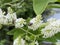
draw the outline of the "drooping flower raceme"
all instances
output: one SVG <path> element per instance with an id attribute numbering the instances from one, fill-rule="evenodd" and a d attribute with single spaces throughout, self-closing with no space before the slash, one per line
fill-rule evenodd
<path id="1" fill-rule="evenodd" d="M 0 24 L 6 25 L 10 24 L 14 24 L 13 23 L 17 18 L 16 13 L 12 13 L 9 11 L 8 12 L 5 16 L 3 12 L 1 8 L 0 10 Z M 11 9 L 8 8 L 8 10 L 11 10 Z"/>
<path id="2" fill-rule="evenodd" d="M 14 22 L 17 18 L 16 13 L 9 13 L 6 15 L 8 22 L 8 24 L 13 24 Z"/>
<path id="3" fill-rule="evenodd" d="M 17 20 L 16 18 L 15 24 L 15 28 L 20 28 L 24 26 L 24 24 L 26 24 L 25 20 L 22 18 L 18 18 Z"/>
<path id="4" fill-rule="evenodd" d="M 39 28 L 42 23 L 41 18 L 41 16 L 39 15 L 37 16 L 31 20 L 30 19 L 30 23 L 33 25 L 28 26 L 28 28 L 33 30 L 33 31 Z"/>
<path id="5" fill-rule="evenodd" d="M 8 11 L 8 12 L 6 16 L 8 20 L 8 24 L 13 24 L 17 18 L 16 13 L 12 11 L 12 10 L 9 6 Z"/>
<path id="6" fill-rule="evenodd" d="M 57 21 L 54 21 L 48 24 L 45 28 L 41 30 L 41 34 L 43 34 L 43 38 L 48 38 L 53 36 L 59 32 L 60 32 L 60 20 L 55 20 Z"/>

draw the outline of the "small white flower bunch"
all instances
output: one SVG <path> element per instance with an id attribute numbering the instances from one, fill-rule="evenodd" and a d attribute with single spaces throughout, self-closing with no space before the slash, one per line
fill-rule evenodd
<path id="1" fill-rule="evenodd" d="M 59 32 L 60 32 L 60 20 L 56 20 L 54 21 L 53 21 L 47 25 L 44 29 L 41 30 L 41 34 L 43 34 L 43 38 L 48 38 L 53 36 Z M 50 19 L 50 21 L 51 21 L 51 20 Z"/>
<path id="2" fill-rule="evenodd" d="M 22 18 L 18 18 L 17 20 L 16 18 L 15 24 L 15 28 L 20 28 L 24 26 L 24 24 L 26 24 L 25 20 Z"/>
<path id="3" fill-rule="evenodd" d="M 25 40 L 21 39 L 20 35 L 19 37 L 18 37 L 14 40 L 13 45 L 25 45 Z"/>
<path id="4" fill-rule="evenodd" d="M 8 20 L 4 20 L 6 19 L 6 15 L 5 17 L 4 14 L 0 8 L 0 24 L 3 24 Z"/>
<path id="5" fill-rule="evenodd" d="M 25 40 L 23 39 L 21 39 L 21 45 L 25 45 Z"/>
<path id="6" fill-rule="evenodd" d="M 31 24 L 33 25 L 29 25 L 28 28 L 33 30 L 34 31 L 38 29 L 42 23 L 44 21 L 41 21 L 41 15 L 39 15 L 37 16 L 31 20 L 30 19 L 30 24 Z"/>
<path id="7" fill-rule="evenodd" d="M 13 20 L 14 22 L 17 18 L 16 13 L 11 13 L 11 11 L 9 11 L 10 10 L 12 9 L 10 7 L 8 8 L 8 15 L 7 13 L 5 16 L 3 12 L 1 8 L 0 10 L 0 24 L 6 25 L 13 24 Z"/>
<path id="8" fill-rule="evenodd" d="M 10 7 L 8 8 L 8 12 L 5 16 L 2 10 L 1 8 L 0 11 L 0 24 L 5 25 L 10 25 L 14 24 L 15 26 L 15 28 L 20 28 L 24 26 L 24 24 L 26 24 L 25 20 L 22 18 L 18 18 L 18 20 L 15 12 L 13 13 L 12 9 Z"/>
<path id="9" fill-rule="evenodd" d="M 7 19 L 9 24 L 13 24 L 17 18 L 15 11 L 14 14 L 12 10 L 9 6 L 8 11 L 8 12 L 6 16 Z"/>
<path id="10" fill-rule="evenodd" d="M 18 38 L 14 39 L 13 45 L 19 45 L 20 43 L 20 37 L 16 37 Z"/>

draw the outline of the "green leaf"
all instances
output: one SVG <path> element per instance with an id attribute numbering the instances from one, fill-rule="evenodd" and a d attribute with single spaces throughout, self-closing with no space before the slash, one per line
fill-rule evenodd
<path id="1" fill-rule="evenodd" d="M 20 35 L 25 34 L 25 33 L 22 29 L 16 28 L 14 29 L 10 30 L 12 31 L 7 32 L 8 35 L 14 35 L 14 33 L 16 33 Z"/>
<path id="2" fill-rule="evenodd" d="M 36 14 L 39 15 L 44 11 L 49 2 L 49 0 L 33 0 L 33 8 Z"/>
<path id="3" fill-rule="evenodd" d="M 56 0 L 33 0 L 33 8 L 36 14 L 38 15 L 42 14 L 46 7 L 47 7 L 48 3 L 52 2 L 56 2 Z"/>
<path id="4" fill-rule="evenodd" d="M 56 37 L 52 37 L 50 38 L 44 39 L 44 41 L 51 42 L 56 42 L 56 40 L 57 42 Z"/>

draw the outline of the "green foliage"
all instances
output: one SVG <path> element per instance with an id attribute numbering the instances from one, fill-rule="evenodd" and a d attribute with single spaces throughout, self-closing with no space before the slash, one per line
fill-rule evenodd
<path id="1" fill-rule="evenodd" d="M 50 0 L 50 2 L 56 2 L 58 0 Z"/>
<path id="2" fill-rule="evenodd" d="M 49 2 L 49 0 L 33 0 L 33 7 L 36 14 L 39 15 L 44 11 Z M 40 4 L 40 2 L 41 2 L 41 3 Z"/>
<path id="3" fill-rule="evenodd" d="M 5 38 L 4 40 L 0 40 L 0 45 L 4 45 L 6 41 Z"/>
<path id="4" fill-rule="evenodd" d="M 21 36 L 25 34 L 25 32 L 21 29 L 14 29 L 10 31 L 6 34 L 13 35 L 14 35 L 14 39 L 18 37 L 20 35 Z"/>
<path id="5" fill-rule="evenodd" d="M 57 0 L 33 0 L 33 8 L 36 14 L 38 15 L 42 14 L 45 9 L 46 9 L 47 5 L 51 2 L 55 2 Z"/>
<path id="6" fill-rule="evenodd" d="M 57 2 L 60 2 L 60 0 L 57 0 Z"/>

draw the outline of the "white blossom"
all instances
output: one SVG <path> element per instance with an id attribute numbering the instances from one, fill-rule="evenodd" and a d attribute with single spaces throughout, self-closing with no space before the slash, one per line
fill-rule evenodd
<path id="1" fill-rule="evenodd" d="M 2 23 L 3 25 L 7 25 L 8 24 L 8 20 L 6 16 L 2 17 Z"/>
<path id="2" fill-rule="evenodd" d="M 0 16 L 4 15 L 4 14 L 1 8 L 0 9 Z"/>
<path id="3" fill-rule="evenodd" d="M 25 40 L 23 40 L 20 36 L 18 37 L 14 40 L 13 45 L 25 45 Z"/>
<path id="4" fill-rule="evenodd" d="M 20 37 L 18 37 L 14 40 L 13 45 L 20 45 Z"/>
<path id="5" fill-rule="evenodd" d="M 38 45 L 39 45 L 38 41 L 36 41 L 35 44 Z"/>
<path id="6" fill-rule="evenodd" d="M 25 45 L 25 40 L 21 39 L 21 45 Z"/>
<path id="7" fill-rule="evenodd" d="M 37 16 L 31 20 L 30 19 L 30 23 L 32 23 L 32 25 L 28 26 L 29 29 L 33 29 L 33 31 L 39 28 L 42 23 L 41 18 L 40 16 Z"/>
<path id="8" fill-rule="evenodd" d="M 1 18 L 0 16 L 0 24 L 7 25 L 8 24 L 8 20 L 6 16 L 2 16 Z"/>
<path id="9" fill-rule="evenodd" d="M 4 20 L 2 19 L 4 18 L 0 16 L 0 24 L 4 24 L 3 23 Z"/>
<path id="10" fill-rule="evenodd" d="M 0 9 L 0 24 L 6 25 L 10 24 L 14 24 L 13 23 L 17 18 L 16 13 L 10 13 L 10 12 L 9 10 L 6 16 L 3 14 L 6 13 L 1 10 L 3 9 Z M 10 11 L 10 8 L 9 9 Z"/>
<path id="11" fill-rule="evenodd" d="M 18 18 L 17 20 L 16 18 L 15 24 L 15 28 L 20 28 L 24 26 L 24 24 L 26 24 L 25 20 L 22 18 Z"/>
<path id="12" fill-rule="evenodd" d="M 10 24 L 14 24 L 13 23 L 17 18 L 16 13 L 11 13 L 13 14 L 9 13 L 6 15 L 6 16 L 8 20 L 9 25 Z"/>
<path id="13" fill-rule="evenodd" d="M 14 13 L 13 11 L 10 6 L 9 8 L 8 6 L 8 12 L 6 16 L 8 20 L 8 24 L 13 24 L 17 18 L 15 11 Z"/>
<path id="14" fill-rule="evenodd" d="M 0 24 L 2 24 L 4 20 L 3 19 L 4 15 L 2 11 L 2 9 L 0 9 Z"/>
<path id="15" fill-rule="evenodd" d="M 59 45 L 60 45 L 60 40 L 59 40 L 54 44 Z"/>
<path id="16" fill-rule="evenodd" d="M 53 36 L 59 32 L 60 32 L 60 20 L 55 20 L 57 21 L 54 21 L 48 24 L 45 28 L 41 30 L 41 34 L 43 34 L 43 38 L 48 38 Z"/>

